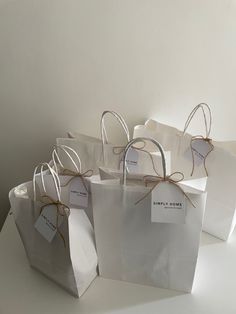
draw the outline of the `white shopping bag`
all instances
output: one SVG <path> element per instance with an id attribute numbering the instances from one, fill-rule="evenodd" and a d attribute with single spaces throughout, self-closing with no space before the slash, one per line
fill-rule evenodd
<path id="1" fill-rule="evenodd" d="M 200 104 L 194 108 L 190 114 L 187 120 L 183 131 L 171 126 L 163 124 L 157 121 L 150 119 L 143 125 L 135 126 L 133 136 L 134 138 L 142 136 L 151 137 L 160 142 L 167 151 L 171 151 L 171 168 L 172 172 L 181 171 L 184 173 L 185 179 L 192 179 L 204 177 L 207 177 L 208 173 L 206 163 L 212 152 L 213 146 L 209 139 L 211 128 L 211 112 L 207 104 L 206 107 L 209 111 L 209 121 L 207 121 L 207 117 L 204 108 L 204 104 Z M 200 108 L 204 114 L 204 118 L 206 129 L 206 136 L 200 136 L 194 137 L 186 132 L 191 121 L 195 114 Z M 147 151 L 151 151 L 154 149 L 149 144 L 146 148 Z"/>
<path id="2" fill-rule="evenodd" d="M 101 139 L 92 137 L 75 132 L 70 132 L 69 134 L 70 138 L 57 138 L 57 145 L 65 145 L 74 149 L 80 157 L 83 166 L 82 169 L 83 172 L 90 168 L 94 174 L 98 174 L 98 168 L 103 166 L 112 169 L 120 169 L 122 166 L 123 155 L 125 146 L 109 143 L 105 123 L 105 117 L 108 113 L 114 116 L 120 124 L 126 135 L 126 142 L 128 142 L 130 138 L 128 127 L 122 116 L 113 111 L 104 111 L 101 118 Z M 129 171 L 133 173 L 144 173 L 148 174 L 153 171 L 150 167 L 150 163 L 146 162 L 149 157 L 148 153 L 142 143 L 141 146 L 135 147 L 129 151 L 127 166 Z M 70 160 L 59 154 L 59 155 L 67 169 L 74 170 L 74 167 Z M 166 152 L 168 173 L 170 171 L 170 152 Z M 160 155 L 157 154 L 152 157 L 160 160 Z"/>
<path id="3" fill-rule="evenodd" d="M 70 132 L 69 135 L 72 138 L 57 138 L 57 145 L 66 145 L 74 149 L 79 155 L 81 159 L 83 167 L 82 171 L 89 169 L 93 170 L 94 174 L 98 174 L 98 170 L 99 166 L 105 166 L 117 169 L 120 165 L 120 161 L 122 157 L 119 151 L 117 153 L 115 152 L 116 148 L 120 148 L 120 144 L 112 144 L 108 142 L 107 132 L 105 126 L 105 115 L 109 114 L 115 117 L 121 126 L 125 133 L 126 137 L 126 141 L 129 141 L 129 131 L 127 126 L 124 120 L 120 115 L 113 111 L 104 111 L 101 118 L 100 124 L 101 134 L 101 138 L 96 138 L 75 132 Z M 67 160 L 65 164 L 67 169 L 71 169 L 71 163 Z"/>
<path id="4" fill-rule="evenodd" d="M 82 172 L 82 165 L 81 160 L 79 156 L 76 151 L 69 147 L 65 145 L 56 145 L 52 153 L 52 160 L 53 168 L 59 176 L 61 192 L 61 199 L 63 203 L 70 207 L 76 208 L 83 209 L 87 215 L 92 225 L 93 225 L 93 218 L 91 198 L 90 178 L 93 174 L 93 170 L 88 169 Z M 44 176 L 45 185 L 47 186 L 47 182 L 49 182 L 48 193 L 53 193 L 52 189 L 50 190 L 51 183 L 52 177 L 50 173 Z M 71 170 L 66 168 L 65 166 L 58 153 L 59 151 L 61 152 L 60 156 L 64 157 L 65 164 L 67 160 L 71 163 Z M 36 175 L 36 182 L 42 192 L 42 186 L 40 178 Z"/>
<path id="5" fill-rule="evenodd" d="M 146 187 L 143 181 L 126 182 L 126 170 L 122 182 L 118 179 L 92 181 L 91 185 L 94 216 L 94 225 L 96 236 L 100 275 L 107 278 L 129 281 L 130 282 L 189 292 L 191 291 L 193 282 L 199 247 L 199 243 L 206 198 L 206 194 L 195 187 L 193 182 L 187 186 L 184 182 L 181 185 L 186 196 L 190 198 L 195 207 L 187 200 L 185 211 L 185 223 L 157 223 L 151 221 L 152 197 L 152 187 Z M 126 147 L 125 156 L 130 147 L 141 139 L 137 139 L 130 142 Z M 164 160 L 164 154 L 162 149 L 156 141 L 152 140 L 161 150 L 162 158 Z M 164 171 L 163 178 L 166 177 L 165 162 L 163 165 Z"/>
<path id="6" fill-rule="evenodd" d="M 38 167 L 41 167 L 40 175 L 42 179 L 42 183 L 45 189 L 44 194 L 36 195 L 35 175 L 34 180 L 20 185 L 10 191 L 9 197 L 16 224 L 26 252 L 30 265 L 58 284 L 74 296 L 79 297 L 83 294 L 97 275 L 97 256 L 95 248 L 93 229 L 84 211 L 72 208 L 68 208 L 62 204 L 60 197 L 60 188 L 58 184 L 59 180 L 56 174 L 48 164 L 44 163 Z M 43 167 L 49 168 L 52 177 L 56 196 L 54 201 L 52 197 L 48 197 L 48 193 L 45 186 Z"/>
<path id="7" fill-rule="evenodd" d="M 213 149 L 206 158 L 202 158 L 202 162 L 198 163 L 199 159 L 194 152 L 194 164 L 191 154 L 190 147 L 193 136 L 186 132 L 190 122 L 197 110 L 202 110 L 206 128 L 206 135 L 202 137 L 207 139 L 207 141 L 201 141 L 200 149 L 204 156 L 204 144 L 207 143 L 211 131 L 211 112 L 209 108 L 206 104 L 200 104 L 193 109 L 187 120 L 183 132 L 171 126 L 165 125 L 153 120 L 148 120 L 144 126 L 136 126 L 134 129 L 134 137 L 145 136 L 150 136 L 159 141 L 166 149 L 171 151 L 171 165 L 172 171 L 179 170 L 183 172 L 186 179 L 195 179 L 204 177 L 207 180 L 206 189 L 208 193 L 203 230 L 223 240 L 228 240 L 235 226 L 235 218 L 236 196 L 234 186 L 234 179 L 236 175 L 236 142 L 232 141 L 230 142 L 210 141 Z M 207 116 L 205 109 L 208 109 L 209 115 L 208 121 Z M 147 145 L 146 148 L 149 151 L 153 149 Z"/>

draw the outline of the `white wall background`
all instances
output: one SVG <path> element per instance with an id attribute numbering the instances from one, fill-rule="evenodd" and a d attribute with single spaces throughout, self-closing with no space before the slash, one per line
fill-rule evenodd
<path id="1" fill-rule="evenodd" d="M 208 102 L 212 106 L 214 120 L 212 136 L 219 139 L 226 138 L 231 139 L 236 138 L 236 0 L 223 0 L 0 0 L 0 103 L 1 107 L 0 126 L 1 159 L 0 166 L 0 221 L 8 209 L 7 195 L 9 188 L 31 178 L 33 167 L 40 161 L 48 160 L 51 149 L 56 137 L 64 135 L 66 131 L 76 129 L 96 136 L 99 130 L 99 117 L 102 111 L 108 108 L 118 111 L 125 116 L 130 127 L 152 116 L 169 123 L 182 127 L 188 113 L 193 106 L 202 101 Z"/>

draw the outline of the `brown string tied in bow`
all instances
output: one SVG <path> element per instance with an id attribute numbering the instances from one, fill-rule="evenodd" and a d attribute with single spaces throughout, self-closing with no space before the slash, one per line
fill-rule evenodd
<path id="1" fill-rule="evenodd" d="M 183 194 L 193 207 L 195 208 L 195 206 L 189 197 L 184 191 L 178 184 L 180 182 L 184 179 L 184 174 L 181 172 L 175 172 L 165 177 L 160 176 L 148 175 L 144 176 L 143 178 L 146 188 L 149 183 L 151 184 L 155 183 L 154 184 L 150 190 L 140 199 L 134 204 L 136 205 L 144 199 L 162 182 L 169 182 L 170 184 L 174 184 Z M 177 174 L 177 175 L 181 175 L 179 179 L 174 179 L 173 176 Z"/>
<path id="2" fill-rule="evenodd" d="M 204 137 L 200 135 L 196 135 L 198 136 L 193 136 L 191 139 L 190 145 L 192 157 L 192 164 L 191 177 L 193 174 L 195 169 L 195 165 L 194 152 L 195 150 L 193 146 L 194 141 L 198 140 L 202 140 L 206 142 L 210 145 L 210 149 L 208 153 L 204 156 L 203 161 L 204 168 L 205 170 L 206 176 L 208 176 L 208 173 L 206 165 L 206 159 L 209 155 L 214 149 L 214 145 L 212 143 L 212 139 L 208 138 L 209 137 Z"/>
<path id="3" fill-rule="evenodd" d="M 43 195 L 42 198 L 48 198 L 49 200 L 50 201 L 46 203 L 41 207 L 40 211 L 40 215 L 41 214 L 44 208 L 51 205 L 55 205 L 57 213 L 55 214 L 57 215 L 56 220 L 56 229 L 58 233 L 63 241 L 64 246 L 66 249 L 66 242 L 64 237 L 59 228 L 59 218 L 60 216 L 64 218 L 65 216 L 68 217 L 70 213 L 70 208 L 66 205 L 64 204 L 60 201 L 59 200 L 55 201 L 54 199 L 47 195 Z"/>
<path id="4" fill-rule="evenodd" d="M 113 148 L 113 152 L 115 155 L 119 155 L 123 153 L 124 153 L 126 146 L 114 146 Z M 131 147 L 134 149 L 140 150 L 145 149 L 143 148 L 147 145 L 146 144 L 144 141 L 140 141 L 141 144 L 142 142 L 142 146 L 141 147 L 137 147 L 133 145 Z"/>
<path id="5" fill-rule="evenodd" d="M 146 145 L 147 144 L 143 141 L 142 140 L 143 145 L 141 147 L 137 147 L 133 145 L 131 147 L 136 150 L 139 151 L 146 153 L 150 158 L 151 160 L 154 172 L 159 176 L 159 174 L 157 170 L 156 171 L 155 163 L 153 157 L 150 152 L 149 152 L 143 149 Z M 116 146 L 114 147 L 113 148 L 113 153 L 116 155 L 121 155 L 120 160 L 119 158 L 119 162 L 118 169 L 121 162 L 122 162 L 124 158 L 125 146 Z"/>
<path id="6" fill-rule="evenodd" d="M 60 186 L 63 187 L 64 187 L 68 185 L 73 179 L 77 177 L 81 178 L 82 183 L 87 192 L 89 192 L 86 184 L 84 178 L 88 177 L 87 178 L 92 176 L 93 174 L 93 170 L 91 169 L 88 170 L 83 173 L 73 171 L 68 169 L 64 169 L 60 174 L 60 175 L 64 175 L 71 176 L 71 178 L 63 185 Z"/>

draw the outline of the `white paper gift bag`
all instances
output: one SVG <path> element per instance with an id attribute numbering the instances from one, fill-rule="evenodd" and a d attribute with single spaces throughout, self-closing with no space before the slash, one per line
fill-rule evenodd
<path id="1" fill-rule="evenodd" d="M 185 125 L 184 130 L 180 130 L 174 127 L 160 123 L 160 122 L 150 119 L 143 125 L 135 126 L 133 136 L 134 138 L 142 136 L 151 137 L 160 142 L 167 151 L 171 151 L 171 168 L 172 172 L 181 171 L 184 173 L 185 179 L 192 179 L 204 177 L 207 177 L 208 173 L 206 165 L 206 162 L 213 150 L 212 142 L 209 138 L 211 129 L 211 120 L 212 122 L 210 107 L 206 104 L 199 104 L 193 109 L 188 118 Z M 206 136 L 194 136 L 186 132 L 189 126 L 189 125 L 195 114 L 200 109 L 202 110 L 206 129 Z M 154 148 L 149 145 L 145 146 L 147 151 L 151 152 Z M 209 115 L 209 120 L 204 109 L 207 108 Z"/>
<path id="2" fill-rule="evenodd" d="M 206 183 L 206 189 L 208 193 L 203 230 L 223 240 L 228 240 L 235 226 L 235 218 L 236 196 L 233 182 L 236 175 L 236 142 L 232 141 L 228 141 L 222 142 L 209 139 L 211 128 L 212 119 L 211 114 L 211 110 L 207 104 L 198 104 L 192 111 L 188 117 L 183 132 L 171 126 L 165 125 L 153 120 L 148 120 L 144 126 L 136 126 L 134 129 L 134 137 L 141 136 L 151 136 L 160 142 L 167 149 L 171 151 L 171 163 L 172 171 L 179 170 L 183 172 L 186 179 L 195 179 L 205 177 Z M 204 119 L 206 130 L 205 136 L 194 136 L 186 133 L 188 127 L 197 110 L 201 110 Z M 146 148 L 149 151 L 153 149 L 147 145 Z"/>
<path id="3" fill-rule="evenodd" d="M 81 160 L 79 156 L 76 151 L 69 147 L 65 145 L 56 145 L 52 153 L 52 162 L 53 168 L 59 176 L 61 192 L 61 199 L 63 203 L 70 207 L 76 208 L 83 209 L 87 215 L 92 225 L 93 225 L 93 215 L 91 197 L 90 178 L 93 174 L 93 170 L 88 169 L 82 172 L 82 165 Z M 46 187 L 48 182 L 48 191 L 50 191 L 52 177 L 49 172 L 48 174 L 44 176 L 44 179 Z M 63 159 L 65 162 L 65 164 L 68 159 L 72 164 L 71 170 L 66 168 L 58 153 L 59 151 L 64 154 Z M 42 191 L 43 187 L 39 176 L 36 176 L 36 181 L 41 191 Z"/>
<path id="4" fill-rule="evenodd" d="M 98 170 L 99 166 L 106 166 L 110 168 L 119 168 L 119 162 L 121 157 L 118 151 L 117 155 L 114 150 L 115 147 L 120 147 L 120 144 L 112 144 L 108 142 L 107 132 L 105 126 L 105 116 L 109 114 L 115 117 L 121 126 L 124 132 L 126 137 L 126 141 L 129 141 L 129 131 L 127 126 L 122 116 L 117 113 L 113 111 L 104 111 L 102 115 L 100 123 L 101 135 L 101 139 L 89 136 L 75 132 L 70 132 L 69 135 L 71 138 L 57 138 L 57 144 L 62 145 L 66 145 L 74 149 L 79 155 L 81 159 L 83 167 L 82 172 L 86 169 L 92 169 L 94 172 L 94 174 L 98 174 Z M 65 163 L 66 168 L 70 169 L 71 165 L 68 160 L 66 164 Z"/>
<path id="5" fill-rule="evenodd" d="M 94 181 L 91 186 L 94 215 L 94 224 L 99 264 L 99 271 L 101 276 L 108 278 L 171 289 L 190 292 L 192 288 L 199 247 L 199 243 L 206 198 L 206 194 L 194 186 L 194 182 L 188 186 L 183 182 L 180 190 L 175 181 L 171 182 L 171 176 L 166 175 L 165 163 L 163 150 L 155 140 L 151 140 L 159 147 L 162 155 L 164 173 L 162 178 L 158 177 L 154 187 L 146 187 L 143 180 L 126 180 L 126 170 L 122 181 L 117 179 Z M 164 223 L 152 222 L 153 192 L 158 190 L 158 184 L 170 184 L 181 193 L 184 207 L 180 209 L 178 214 L 175 200 L 169 200 L 176 216 L 183 216 L 184 211 L 184 222 Z M 131 141 L 127 146 L 125 152 L 125 157 L 130 147 L 144 138 Z M 167 193 L 172 199 L 175 195 Z M 164 203 L 164 200 L 157 199 L 155 200 Z M 172 213 L 167 209 L 171 218 Z"/>
<path id="6" fill-rule="evenodd" d="M 109 114 L 115 117 L 121 126 L 126 136 L 126 141 L 125 145 L 127 144 L 130 138 L 128 127 L 122 116 L 113 111 L 104 111 L 102 115 L 100 124 L 101 134 L 101 139 L 92 137 L 75 132 L 70 132 L 69 134 L 70 138 L 57 138 L 57 145 L 65 145 L 74 149 L 80 157 L 83 166 L 82 169 L 83 172 L 88 169 L 92 169 L 94 174 L 98 174 L 98 168 L 102 166 L 112 169 L 120 169 L 122 166 L 123 155 L 125 146 L 118 144 L 113 144 L 109 143 L 105 123 L 105 116 Z M 142 142 L 141 146 L 135 147 L 129 151 L 128 162 L 127 162 L 128 170 L 133 173 L 142 173 L 151 174 L 152 170 L 150 167 L 150 163 L 146 162 L 149 157 L 145 148 Z M 67 169 L 74 170 L 74 166 L 68 158 L 64 161 L 65 156 L 59 155 Z M 170 172 L 170 152 L 165 152 L 167 160 L 167 171 Z M 159 153 L 154 153 L 152 157 L 160 162 L 161 158 Z"/>
<path id="7" fill-rule="evenodd" d="M 48 164 L 44 163 L 39 166 L 43 184 L 44 186 L 44 179 L 43 166 L 47 167 L 52 175 L 55 192 L 57 196 L 54 200 L 47 195 L 47 191 L 45 188 L 44 195 L 36 195 L 36 189 L 35 180 L 20 185 L 10 191 L 9 197 L 12 209 L 14 214 L 15 222 L 25 249 L 30 265 L 42 273 L 47 277 L 62 287 L 74 296 L 78 297 L 82 295 L 97 275 L 97 256 L 95 248 L 93 229 L 84 211 L 68 207 L 63 204 L 60 199 L 60 188 L 58 184 L 58 177 Z"/>

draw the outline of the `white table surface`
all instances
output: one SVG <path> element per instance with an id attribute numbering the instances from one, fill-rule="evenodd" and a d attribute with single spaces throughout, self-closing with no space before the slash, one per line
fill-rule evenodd
<path id="1" fill-rule="evenodd" d="M 28 266 L 26 256 L 13 220 L 13 215 L 8 217 L 0 235 L 0 314 L 47 314 L 104 313 L 147 314 L 151 313 L 170 314 L 236 314 L 236 231 L 232 236 L 229 242 L 225 243 L 206 234 L 202 234 L 202 238 L 195 278 L 194 288 L 192 294 L 186 294 L 168 290 L 155 288 L 99 278 L 96 279 L 80 300 L 69 295 L 62 289 L 39 273 Z"/>

